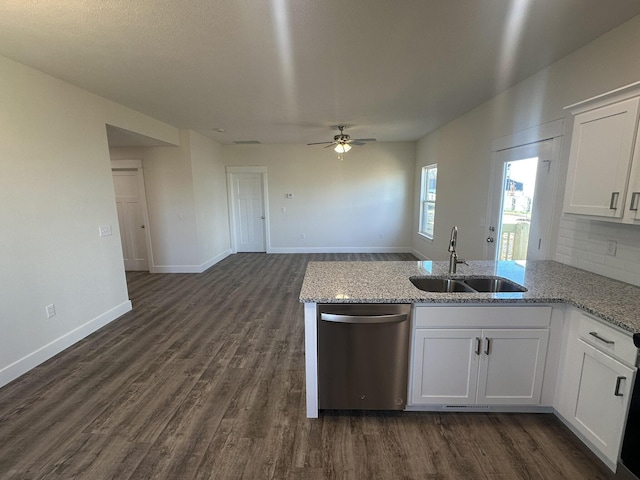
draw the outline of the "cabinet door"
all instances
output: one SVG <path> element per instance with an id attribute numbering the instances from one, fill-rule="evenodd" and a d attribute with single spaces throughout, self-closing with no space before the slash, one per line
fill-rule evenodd
<path id="1" fill-rule="evenodd" d="M 444 404 L 451 405 L 474 404 L 476 399 L 479 348 L 481 341 L 481 329 L 416 329 L 414 335 L 414 346 L 411 388 L 411 403 L 415 405 Z"/>
<path id="2" fill-rule="evenodd" d="M 479 373 L 477 403 L 482 404 L 539 404 L 541 396 L 544 370 L 549 333 L 549 329 L 509 329 L 501 330 L 484 330 L 484 335 Z"/>
<path id="3" fill-rule="evenodd" d="M 639 99 L 634 98 L 575 115 L 565 198 L 565 212 L 572 213 L 617 218 L 621 218 L 623 213 L 637 124 Z"/>
<path id="4" fill-rule="evenodd" d="M 576 348 L 579 355 L 581 365 L 578 379 L 578 393 L 573 411 L 571 422 L 605 457 L 610 467 L 615 468 L 619 455 L 624 426 L 626 419 L 631 390 L 635 374 L 635 370 L 624 365 L 582 341 L 578 339 Z"/>
<path id="5" fill-rule="evenodd" d="M 625 203 L 625 223 L 636 224 L 640 222 L 640 126 L 636 137 L 636 141 L 634 149 L 634 156 L 632 163 L 626 202 Z"/>

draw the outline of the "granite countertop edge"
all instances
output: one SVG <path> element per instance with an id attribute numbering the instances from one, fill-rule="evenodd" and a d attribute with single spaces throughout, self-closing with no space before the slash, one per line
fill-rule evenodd
<path id="1" fill-rule="evenodd" d="M 622 282 L 553 261 L 504 262 L 472 261 L 460 267 L 457 274 L 451 275 L 447 274 L 448 262 L 415 261 L 395 262 L 382 261 L 378 262 L 309 262 L 299 299 L 303 303 L 372 303 L 453 304 L 568 304 L 632 334 L 640 334 L 640 287 Z M 432 293 L 419 290 L 408 279 L 413 276 L 468 278 L 483 276 L 501 276 L 526 287 L 529 291 L 522 293 Z"/>

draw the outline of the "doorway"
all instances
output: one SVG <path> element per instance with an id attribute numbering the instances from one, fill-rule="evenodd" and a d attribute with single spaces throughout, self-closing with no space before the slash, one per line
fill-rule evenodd
<path id="1" fill-rule="evenodd" d="M 266 167 L 227 167 L 227 176 L 232 236 L 232 251 L 237 252 L 268 252 L 269 238 L 267 197 L 267 177 Z"/>
<path id="2" fill-rule="evenodd" d="M 137 160 L 112 161 L 112 172 L 118 219 L 125 271 L 152 271 L 151 252 L 145 189 L 141 161 Z"/>
<path id="3" fill-rule="evenodd" d="M 550 252 L 552 222 L 554 207 L 557 171 L 557 164 L 553 139 L 543 141 L 502 150 L 495 152 L 492 185 L 492 211 L 487 242 L 488 258 L 496 260 L 510 260 L 517 261 L 547 259 Z"/>

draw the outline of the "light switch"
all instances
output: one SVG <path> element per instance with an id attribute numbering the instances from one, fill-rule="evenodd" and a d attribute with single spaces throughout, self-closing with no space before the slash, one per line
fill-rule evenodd
<path id="1" fill-rule="evenodd" d="M 109 236 L 113 235 L 112 234 L 112 230 L 111 225 L 102 225 L 100 226 L 99 227 L 99 233 L 100 237 Z"/>

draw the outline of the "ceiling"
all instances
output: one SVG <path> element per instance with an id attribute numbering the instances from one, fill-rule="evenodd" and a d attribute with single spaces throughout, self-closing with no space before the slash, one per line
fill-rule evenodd
<path id="1" fill-rule="evenodd" d="M 336 132 L 331 127 L 342 123 L 352 137 L 374 137 L 381 141 L 413 141 L 475 107 L 514 84 L 640 13 L 640 1 L 632 0 L 332 0 L 4 0 L 0 4 L 0 54 L 178 127 L 195 130 L 224 143 L 255 140 L 264 143 L 306 143 L 330 140 Z"/>

